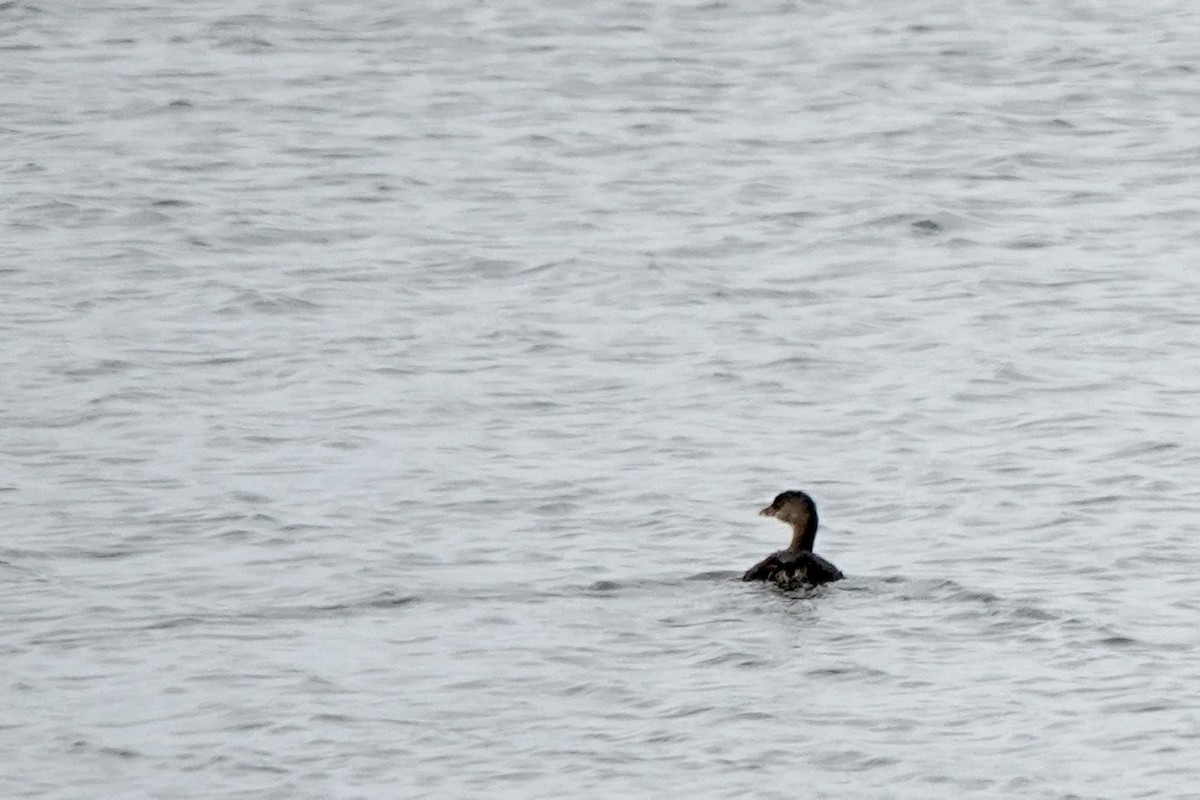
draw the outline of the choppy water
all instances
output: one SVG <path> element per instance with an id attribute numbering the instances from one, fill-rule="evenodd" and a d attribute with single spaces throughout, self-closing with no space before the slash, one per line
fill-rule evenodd
<path id="1" fill-rule="evenodd" d="M 1200 238 L 1200 14 L 1190 2 L 916 3 L 321 4 L 276 2 L 248 15 L 235 4 L 1 4 L 0 367 L 0 795 L 7 797 L 594 797 L 1179 798 L 1200 796 L 1200 423 L 1200 275 L 1194 261 Z M 784 487 L 813 492 L 825 521 L 817 546 L 849 579 L 809 597 L 739 583 L 738 572 L 786 541 L 786 530 L 753 512 Z"/>

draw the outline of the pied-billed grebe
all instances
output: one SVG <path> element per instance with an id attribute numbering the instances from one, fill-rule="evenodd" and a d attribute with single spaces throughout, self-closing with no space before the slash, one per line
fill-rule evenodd
<path id="1" fill-rule="evenodd" d="M 746 572 L 743 581 L 764 580 L 774 582 L 782 588 L 789 589 L 818 585 L 842 579 L 843 575 L 833 564 L 812 552 L 818 525 L 818 518 L 815 503 L 805 492 L 792 490 L 779 494 L 770 505 L 759 512 L 761 516 L 773 517 L 792 526 L 793 536 L 788 548 L 772 554 Z"/>

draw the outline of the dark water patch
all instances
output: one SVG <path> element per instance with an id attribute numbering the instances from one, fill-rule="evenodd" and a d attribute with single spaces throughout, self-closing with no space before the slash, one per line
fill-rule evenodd
<path id="1" fill-rule="evenodd" d="M 104 550 L 83 550 L 78 552 L 75 557 L 79 558 L 99 560 L 116 560 L 128 558 L 143 554 L 143 551 L 119 548 Z"/>
<path id="2" fill-rule="evenodd" d="M 248 290 L 239 293 L 216 310 L 217 315 L 237 315 L 249 312 L 272 315 L 280 315 L 315 312 L 323 309 L 319 304 L 291 295 Z"/>
<path id="3" fill-rule="evenodd" d="M 605 595 L 633 592 L 643 593 L 648 591 L 661 593 L 665 596 L 675 596 L 680 591 L 686 589 L 688 584 L 719 584 L 741 585 L 741 572 L 726 570 L 712 570 L 681 577 L 624 579 L 606 579 L 597 581 L 577 591 L 594 594 Z"/>
<path id="4" fill-rule="evenodd" d="M 820 300 L 820 294 L 815 291 L 798 286 L 788 282 L 784 282 L 780 285 L 772 285 L 734 289 L 719 288 L 711 290 L 711 297 L 722 300 L 768 300 L 774 302 L 814 303 Z"/>
<path id="5" fill-rule="evenodd" d="M 809 670 L 805 673 L 808 677 L 817 678 L 828 678 L 838 680 L 874 680 L 890 678 L 889 674 L 884 671 L 860 665 L 851 665 L 840 667 L 822 667 Z"/>
<path id="6" fill-rule="evenodd" d="M 124 759 L 131 759 L 144 757 L 144 754 L 134 750 L 126 748 L 114 747 L 102 747 L 97 751 L 104 755 L 109 755 Z"/>
<path id="7" fill-rule="evenodd" d="M 1183 709 L 1178 703 L 1168 702 L 1132 702 L 1124 703 L 1106 704 L 1103 708 L 1103 712 L 1111 714 L 1137 714 L 1178 713 Z"/>
<path id="8" fill-rule="evenodd" d="M 1000 598 L 989 592 L 970 589 L 951 579 L 911 579 L 895 576 L 881 579 L 867 579 L 863 585 L 868 586 L 879 584 L 902 587 L 900 591 L 893 591 L 895 599 L 902 601 L 958 601 L 987 606 L 999 602 Z"/>
<path id="9" fill-rule="evenodd" d="M 710 667 L 727 665 L 736 668 L 745 669 L 759 668 L 771 663 L 756 653 L 736 652 L 731 652 L 705 657 L 696 662 L 700 666 Z"/>
<path id="10" fill-rule="evenodd" d="M 1013 616 L 1022 619 L 1026 619 L 1035 622 L 1048 622 L 1060 620 L 1062 616 L 1046 610 L 1029 606 L 1018 606 L 1010 612 Z"/>
<path id="11" fill-rule="evenodd" d="M 179 628 L 232 626 L 241 627 L 259 625 L 266 620 L 300 620 L 356 616 L 369 611 L 402 608 L 419 602 L 417 596 L 386 592 L 363 600 L 321 605 L 280 606 L 275 608 L 215 613 L 189 613 L 169 616 L 140 625 L 141 630 L 170 630 Z"/>
<path id="12" fill-rule="evenodd" d="M 1177 442 L 1159 441 L 1146 441 L 1118 448 L 1109 453 L 1107 458 L 1118 459 L 1123 459 L 1159 453 L 1169 453 L 1181 449 L 1183 445 Z"/>
<path id="13" fill-rule="evenodd" d="M 813 357 L 802 355 L 793 355 L 783 358 L 774 360 L 763 365 L 764 368 L 771 370 L 794 370 L 810 368 L 819 361 Z"/>
<path id="14" fill-rule="evenodd" d="M 871 219 L 862 224 L 866 227 L 892 227 L 906 224 L 915 229 L 926 229 L 925 225 L 932 224 L 936 224 L 915 214 L 901 213 L 899 214 L 891 214 Z"/>
<path id="15" fill-rule="evenodd" d="M 392 593 L 383 593 L 378 597 L 368 601 L 364 604 L 359 604 L 360 606 L 370 608 L 382 608 L 387 609 L 400 607 L 409 605 L 418 601 L 417 596 L 405 595 L 400 595 Z M 353 608 L 356 607 L 352 605 L 347 608 Z"/>
<path id="16" fill-rule="evenodd" d="M 84 380 L 96 377 L 119 374 L 131 369 L 133 365 L 130 362 L 118 359 L 102 359 L 88 366 L 67 368 L 62 371 L 63 376 L 76 380 Z"/>
<path id="17" fill-rule="evenodd" d="M 1098 643 L 1104 646 L 1117 649 L 1122 649 L 1134 646 L 1140 644 L 1138 640 L 1131 637 L 1120 635 L 1109 635 L 1098 640 Z"/>
<path id="18" fill-rule="evenodd" d="M 177 628 L 183 628 L 207 624 L 211 621 L 211 617 L 196 615 L 185 615 L 165 618 L 145 625 L 142 630 L 169 630 Z"/>
<path id="19" fill-rule="evenodd" d="M 742 573 L 738 571 L 728 570 L 713 570 L 694 574 L 683 579 L 684 581 L 693 582 L 712 582 L 717 583 L 739 581 L 741 577 Z"/>
<path id="20" fill-rule="evenodd" d="M 843 750 L 818 754 L 814 760 L 818 765 L 832 770 L 852 772 L 868 771 L 892 766 L 900 762 L 896 759 L 882 756 L 875 756 L 856 750 Z"/>
<path id="21" fill-rule="evenodd" d="M 711 706 L 703 705 L 694 705 L 690 704 L 676 707 L 665 712 L 664 717 L 668 719 L 684 719 L 698 716 L 710 713 L 715 709 Z"/>
<path id="22" fill-rule="evenodd" d="M 1076 498 L 1066 501 L 1069 505 L 1078 507 L 1087 508 L 1096 506 L 1107 507 L 1117 507 L 1125 501 L 1125 498 L 1118 495 L 1109 494 L 1080 498 Z"/>

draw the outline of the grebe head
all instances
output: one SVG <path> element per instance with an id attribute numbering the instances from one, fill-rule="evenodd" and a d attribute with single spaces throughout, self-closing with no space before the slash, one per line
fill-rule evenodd
<path id="1" fill-rule="evenodd" d="M 758 512 L 762 516 L 773 517 L 791 526 L 794 533 L 790 549 L 811 550 L 814 543 L 818 520 L 815 504 L 811 497 L 802 491 L 790 490 L 778 494 L 771 504 Z"/>
<path id="2" fill-rule="evenodd" d="M 806 523 L 808 518 L 816 515 L 815 502 L 804 492 L 796 490 L 784 491 L 776 496 L 772 503 L 758 512 L 762 516 L 773 517 L 789 524 Z"/>

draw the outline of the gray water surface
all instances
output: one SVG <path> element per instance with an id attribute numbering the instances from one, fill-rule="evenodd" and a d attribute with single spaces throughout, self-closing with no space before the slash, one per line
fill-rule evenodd
<path id="1" fill-rule="evenodd" d="M 757 798 L 1194 798 L 1200 795 L 1200 305 L 1200 10 L 1188 2 L 757 3 L 323 4 L 36 4 L 0 3 L 0 582 L 0 796 L 18 798 L 752 797 Z M 754 511 L 789 487 L 813 493 L 824 521 L 816 546 L 848 579 L 805 596 L 740 583 L 739 572 L 787 541 L 787 530 Z"/>

